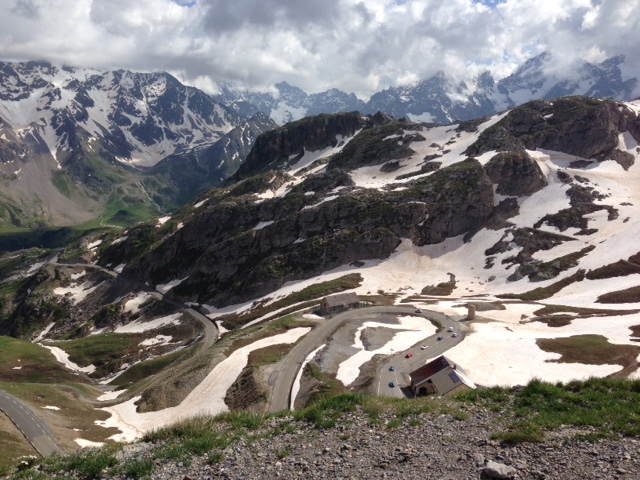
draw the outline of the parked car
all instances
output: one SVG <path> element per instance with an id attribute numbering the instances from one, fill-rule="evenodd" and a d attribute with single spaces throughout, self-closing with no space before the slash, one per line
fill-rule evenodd
<path id="1" fill-rule="evenodd" d="M 443 337 L 442 336 L 438 336 L 437 340 L 440 341 L 444 340 L 443 339 Z"/>
<path id="2" fill-rule="evenodd" d="M 421 350 L 425 350 L 427 349 L 427 345 L 424 345 L 420 347 Z"/>
<path id="3" fill-rule="evenodd" d="M 458 333 L 454 332 L 452 335 L 453 338 L 458 337 Z"/>
<path id="4" fill-rule="evenodd" d="M 412 358 L 413 356 L 413 354 L 411 353 L 407 353 L 405 357 L 406 358 Z"/>
<path id="5" fill-rule="evenodd" d="M 421 314 L 422 312 L 422 310 L 421 309 L 417 309 L 416 308 L 415 313 Z"/>
<path id="6" fill-rule="evenodd" d="M 395 383 L 392 381 L 390 382 L 389 383 L 389 387 L 393 388 L 395 387 Z"/>
<path id="7" fill-rule="evenodd" d="M 389 369 L 389 371 L 394 371 L 396 370 L 395 366 L 390 366 Z"/>

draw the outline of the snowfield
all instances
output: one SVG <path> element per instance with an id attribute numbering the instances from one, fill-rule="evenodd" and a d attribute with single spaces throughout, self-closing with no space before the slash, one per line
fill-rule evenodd
<path id="1" fill-rule="evenodd" d="M 229 410 L 224 401 L 227 391 L 235 381 L 246 365 L 251 351 L 274 345 L 295 343 L 301 337 L 310 331 L 310 328 L 293 328 L 284 333 L 256 341 L 235 351 L 227 358 L 214 367 L 204 380 L 177 406 L 168 408 L 157 412 L 137 413 L 135 404 L 140 398 L 139 396 L 121 404 L 102 409 L 113 415 L 105 421 L 96 421 L 97 424 L 107 428 L 113 427 L 119 429 L 123 433 L 115 435 L 109 438 L 116 441 L 131 441 L 142 436 L 145 432 L 171 424 L 182 419 L 194 417 L 198 415 L 213 415 Z"/>
<path id="2" fill-rule="evenodd" d="M 603 294 L 640 285 L 640 274 L 596 280 L 585 279 L 567 286 L 549 298 L 533 303 L 499 299 L 496 294 L 518 294 L 552 285 L 582 269 L 589 270 L 627 258 L 640 250 L 635 239 L 640 228 L 640 218 L 636 205 L 640 205 L 640 155 L 637 142 L 626 132 L 620 139 L 620 145 L 636 158 L 636 162 L 627 172 L 614 160 L 595 162 L 585 168 L 572 168 L 571 163 L 582 158 L 560 152 L 544 150 L 528 151 L 547 179 L 548 186 L 531 195 L 517 198 L 520 209 L 517 215 L 509 219 L 515 228 L 531 228 L 544 216 L 570 207 L 567 185 L 558 179 L 558 170 L 581 177 L 581 182 L 604 195 L 596 204 L 612 206 L 619 211 L 619 217 L 610 221 L 606 209 L 587 215 L 590 227 L 598 230 L 590 235 L 577 235 L 577 228 L 561 232 L 545 223 L 538 229 L 574 238 L 552 248 L 535 252 L 533 258 L 546 263 L 590 246 L 595 248 L 580 259 L 579 264 L 548 280 L 531 282 L 526 278 L 516 281 L 507 280 L 515 269 L 505 267 L 504 260 L 517 254 L 521 247 L 512 242 L 508 251 L 496 254 L 491 266 L 487 267 L 485 251 L 502 239 L 506 231 L 483 229 L 465 243 L 463 237 L 448 238 L 443 243 L 418 247 L 406 238 L 388 259 L 364 261 L 361 267 L 344 266 L 307 280 L 290 282 L 280 289 L 258 300 L 275 301 L 314 283 L 328 281 L 349 273 L 360 273 L 365 280 L 354 292 L 364 295 L 382 291 L 395 295 L 395 304 L 410 297 L 414 306 L 440 312 L 458 319 L 466 317 L 468 302 L 485 303 L 498 302 L 502 307 L 478 312 L 483 322 L 471 322 L 472 331 L 460 345 L 446 353 L 467 370 L 472 381 L 482 385 L 512 385 L 525 383 L 535 377 L 555 382 L 609 375 L 622 369 L 620 365 L 594 365 L 558 363 L 559 354 L 545 352 L 537 346 L 536 339 L 569 337 L 590 334 L 604 336 L 613 345 L 640 345 L 630 327 L 640 326 L 640 313 L 621 312 L 617 315 L 592 315 L 585 318 L 576 318 L 563 327 L 549 327 L 545 323 L 527 321 L 546 305 L 585 308 L 624 310 L 640 309 L 640 303 L 618 304 L 600 304 L 595 302 Z M 381 172 L 379 166 L 363 167 L 349 173 L 357 186 L 363 188 L 402 188 L 402 184 L 415 178 L 396 180 L 399 175 L 419 171 L 425 155 L 439 153 L 443 168 L 465 159 L 463 152 L 477 137 L 478 133 L 455 132 L 455 127 L 443 126 L 418 131 L 428 140 L 410 143 L 416 154 L 400 161 L 400 169 L 389 173 Z M 340 366 L 337 378 L 348 386 L 357 376 L 360 366 L 374 355 L 360 348 L 357 337 L 354 346 L 361 349 Z M 455 287 L 450 297 L 420 299 L 423 287 L 449 281 L 450 272 L 455 276 Z M 326 152 L 305 152 L 303 158 L 290 170 L 292 174 L 321 156 Z M 405 347 L 400 333 L 378 353 L 387 354 Z M 263 196 L 285 196 L 291 188 L 289 184 Z M 248 303 L 225 308 L 225 312 L 242 312 L 251 308 Z M 501 114 L 490 119 L 479 127 L 480 132 L 494 124 L 507 114 Z M 497 152 L 488 152 L 476 158 L 483 164 L 489 161 Z M 426 337 L 433 332 L 415 327 Z M 329 195 L 319 202 L 331 201 L 335 196 Z M 305 179 L 303 175 L 293 181 L 298 184 Z M 496 195 L 496 203 L 507 197 Z M 264 319 L 258 318 L 251 325 Z"/>
<path id="3" fill-rule="evenodd" d="M 507 294 L 520 295 L 538 289 L 547 289 L 572 276 L 623 260 L 640 252 L 636 236 L 640 229 L 640 147 L 630 135 L 622 135 L 619 144 L 637 159 L 627 172 L 616 161 L 606 160 L 577 168 L 573 162 L 584 159 L 558 152 L 545 150 L 527 151 L 540 168 L 549 185 L 530 195 L 516 198 L 519 210 L 506 227 L 480 230 L 465 241 L 464 234 L 433 245 L 417 246 L 409 239 L 404 239 L 389 257 L 381 260 L 365 260 L 342 266 L 309 279 L 287 282 L 279 290 L 243 303 L 218 309 L 202 304 L 211 320 L 227 313 L 247 313 L 256 304 L 269 305 L 307 287 L 352 273 L 361 274 L 362 284 L 353 291 L 359 295 L 392 294 L 395 304 L 439 312 L 463 322 L 472 303 L 477 309 L 476 320 L 465 323 L 469 330 L 464 340 L 444 354 L 464 368 L 471 382 L 484 386 L 515 386 L 536 378 L 553 382 L 609 376 L 623 370 L 619 363 L 561 362 L 562 353 L 540 349 L 539 341 L 590 335 L 604 337 L 611 347 L 640 347 L 640 302 L 608 304 L 598 303 L 603 294 L 640 286 L 640 273 L 601 279 L 583 279 L 548 292 L 545 297 L 535 302 L 503 297 Z M 207 376 L 178 406 L 151 413 L 137 413 L 135 404 L 140 397 L 103 409 L 113 416 L 99 425 L 118 428 L 122 432 L 111 439 L 128 442 L 151 430 L 183 418 L 226 411 L 225 394 L 247 364 L 249 352 L 271 345 L 295 342 L 311 329 L 295 328 L 282 334 L 260 340 L 238 349 L 212 369 Z M 377 355 L 394 355 L 437 333 L 435 326 L 422 316 L 398 315 L 395 323 L 366 321 L 348 331 L 353 333 L 339 348 L 347 353 L 335 360 L 335 378 L 348 387 L 358 379 L 363 367 Z M 402 190 L 410 180 L 434 174 L 421 171 L 425 156 L 437 154 L 443 168 L 466 159 L 463 153 L 476 139 L 479 133 L 455 132 L 455 125 L 404 131 L 408 136 L 419 133 L 427 139 L 409 145 L 416 153 L 399 161 L 400 168 L 392 172 L 381 172 L 380 165 L 362 167 L 349 173 L 357 188 Z M 517 267 L 513 260 L 523 248 L 515 237 L 518 229 L 533 229 L 561 235 L 567 240 L 548 249 L 535 251 L 531 258 L 540 262 L 559 263 L 561 258 L 581 251 L 581 256 L 554 277 L 536 281 L 512 276 Z M 559 171 L 570 176 L 574 184 L 593 189 L 601 195 L 592 203 L 618 211 L 617 217 L 604 209 L 586 215 L 589 230 L 584 233 L 573 227 L 562 231 L 546 222 L 538 225 L 543 217 L 570 208 L 569 184 L 559 178 Z M 339 138 L 338 146 L 304 154 L 288 171 L 294 178 L 285 185 L 255 196 L 257 204 L 267 198 L 282 197 L 311 174 L 324 170 L 324 164 L 303 173 L 314 161 L 337 153 L 350 138 Z M 137 320 L 114 330 L 118 333 L 142 332 L 168 324 L 179 324 L 179 313 L 144 323 Z M 290 399 L 291 409 L 299 392 L 303 368 L 322 351 L 334 348 L 331 338 L 306 356 L 294 381 Z M 390 330 L 381 336 L 385 344 L 366 349 L 366 329 Z M 422 295 L 424 288 L 452 282 L 452 293 L 444 296 Z M 124 311 L 136 313 L 150 295 L 141 292 L 124 304 Z M 93 286 L 84 284 L 56 290 L 56 294 L 72 294 L 75 300 Z M 253 326 L 285 310 L 293 311 L 298 305 L 289 305 L 249 322 L 241 328 Z M 172 340 L 161 335 L 143 341 L 142 346 L 161 345 Z M 188 276 L 155 287 L 162 294 L 183 282 Z M 311 208 L 338 198 L 338 189 L 319 198 Z M 257 231 L 269 227 L 274 221 L 263 221 L 246 227 Z M 491 118 L 479 127 L 480 132 L 503 118 L 504 114 Z M 322 322 L 322 318 L 309 313 L 295 312 L 304 319 Z M 485 165 L 497 152 L 487 152 L 476 159 Z M 505 246 L 491 254 L 485 253 L 500 242 Z M 629 378 L 640 378 L 640 372 L 630 368 Z M 397 176 L 420 172 L 415 176 L 397 180 Z M 508 197 L 495 194 L 495 205 Z M 540 319 L 544 307 L 554 307 Z M 196 209 L 206 203 L 206 199 L 196 203 Z"/>

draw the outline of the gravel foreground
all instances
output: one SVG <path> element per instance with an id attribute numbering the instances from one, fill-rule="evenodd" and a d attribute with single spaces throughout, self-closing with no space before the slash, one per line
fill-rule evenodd
<path id="1" fill-rule="evenodd" d="M 253 440 L 244 439 L 225 449 L 218 461 L 211 461 L 207 455 L 191 457 L 187 462 L 168 461 L 154 455 L 163 444 L 142 443 L 127 445 L 117 456 L 121 464 L 128 461 L 153 459 L 156 468 L 149 478 L 158 479 L 269 479 L 273 478 L 294 479 L 302 478 L 335 479 L 451 479 L 507 478 L 526 479 L 640 479 L 640 439 L 620 437 L 591 441 L 573 439 L 576 434 L 588 434 L 591 430 L 563 427 L 547 433 L 547 441 L 537 444 L 527 443 L 511 446 L 491 439 L 491 433 L 497 431 L 501 422 L 500 414 L 483 408 L 471 410 L 465 420 L 459 420 L 448 414 L 422 414 L 402 421 L 398 426 L 391 428 L 398 420 L 392 415 L 381 415 L 377 424 L 371 424 L 370 417 L 359 411 L 344 414 L 335 428 L 317 429 L 303 422 L 293 421 L 291 417 L 269 418 L 267 432 L 286 424 L 291 433 L 280 433 Z M 502 477 L 487 476 L 486 464 L 491 461 L 507 466 L 510 473 Z M 128 477 L 122 475 L 103 478 L 123 479 Z"/>

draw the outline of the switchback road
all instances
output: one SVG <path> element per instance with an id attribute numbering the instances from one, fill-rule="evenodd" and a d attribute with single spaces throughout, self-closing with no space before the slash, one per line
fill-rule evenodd
<path id="1" fill-rule="evenodd" d="M 288 409 L 291 391 L 297 372 L 308 355 L 323 344 L 334 332 L 348 321 L 364 314 L 379 313 L 394 313 L 419 316 L 435 320 L 444 326 L 443 330 L 429 339 L 429 343 L 437 344 L 437 335 L 446 335 L 446 328 L 453 327 L 457 332 L 459 323 L 442 314 L 426 310 L 418 314 L 414 307 L 388 306 L 370 307 L 346 311 L 322 322 L 319 326 L 315 328 L 295 346 L 287 356 L 275 380 L 267 407 L 268 411 L 275 412 Z M 385 395 L 389 394 L 388 390 L 396 390 L 392 394 L 402 396 L 402 391 L 398 388 L 386 390 L 380 387 L 381 383 L 387 385 L 392 379 L 386 377 L 384 368 L 378 370 L 374 381 L 375 393 Z M 408 351 L 414 352 L 417 348 L 413 362 L 402 365 L 403 369 L 424 364 L 425 357 L 435 356 L 440 349 L 433 348 L 431 352 L 421 351 L 417 345 Z M 440 345 L 444 351 L 462 340 L 462 335 L 456 338 L 450 338 Z M 397 356 L 393 356 L 391 362 L 397 362 Z M 389 365 L 385 363 L 386 371 Z M 423 345 L 427 340 L 422 341 Z M 396 381 L 394 376 L 392 381 Z"/>

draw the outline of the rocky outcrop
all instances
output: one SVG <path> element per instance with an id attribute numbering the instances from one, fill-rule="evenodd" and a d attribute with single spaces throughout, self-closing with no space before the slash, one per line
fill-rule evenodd
<path id="1" fill-rule="evenodd" d="M 539 148 L 558 151 L 588 159 L 603 160 L 609 158 L 617 159 L 626 169 L 633 161 L 618 148 L 618 134 L 632 128 L 637 136 L 637 116 L 630 111 L 624 111 L 617 102 L 609 100 L 597 100 L 585 97 L 567 97 L 551 101 L 535 100 L 513 110 L 499 122 L 485 130 L 474 144 L 466 150 L 466 155 L 475 156 L 492 150 L 505 151 L 526 149 L 534 150 Z"/>
<path id="2" fill-rule="evenodd" d="M 578 184 L 572 182 L 570 187 L 566 193 L 570 200 L 570 208 L 563 209 L 554 214 L 548 214 L 543 217 L 534 224 L 534 228 L 539 228 L 544 224 L 556 227 L 561 231 L 565 231 L 569 228 L 576 228 L 580 229 L 579 235 L 589 235 L 595 233 L 596 230 L 588 228 L 589 219 L 587 215 L 597 211 L 604 210 L 608 211 L 608 221 L 615 220 L 618 216 L 618 210 L 613 206 L 594 203 L 596 200 L 601 201 L 606 199 L 606 195 L 601 194 L 593 186 Z"/>
<path id="3" fill-rule="evenodd" d="M 105 251 L 100 262 L 128 263 L 122 274 L 156 286 L 175 279 L 186 279 L 169 293 L 181 300 L 224 306 L 267 294 L 288 281 L 308 278 L 334 268 L 357 261 L 385 258 L 395 250 L 402 238 L 410 238 L 418 245 L 436 244 L 446 238 L 478 230 L 494 210 L 492 184 L 479 162 L 469 159 L 422 178 L 406 183 L 406 190 L 385 192 L 380 190 L 355 189 L 348 173 L 338 167 L 310 176 L 283 196 L 262 200 L 249 192 L 251 185 L 260 191 L 279 180 L 286 183 L 286 174 L 279 171 L 252 177 L 230 188 L 212 190 L 207 205 L 180 228 L 162 239 L 157 227 L 141 226 L 128 233 L 128 238 Z"/>
<path id="4" fill-rule="evenodd" d="M 411 156 L 414 152 L 410 147 L 411 142 L 417 139 L 411 134 L 405 134 L 406 122 L 394 122 L 378 125 L 363 131 L 346 145 L 344 149 L 333 158 L 329 164 L 328 168 L 354 169 L 365 166 L 385 164 L 391 160 L 398 160 Z"/>
<path id="5" fill-rule="evenodd" d="M 489 162 L 485 165 L 485 170 L 487 174 L 491 179 L 493 183 L 497 184 L 496 193 L 508 196 L 523 196 L 530 195 L 534 193 L 547 185 L 546 179 L 536 161 L 531 158 L 525 151 L 514 151 L 512 152 L 501 152 L 492 157 Z"/>
<path id="6" fill-rule="evenodd" d="M 367 124 L 367 119 L 357 112 L 350 113 L 326 114 L 305 118 L 268 132 L 258 137 L 254 147 L 233 177 L 235 181 L 272 169 L 280 168 L 301 158 L 305 151 L 312 151 L 321 150 L 337 144 L 340 137 L 349 137 Z"/>

